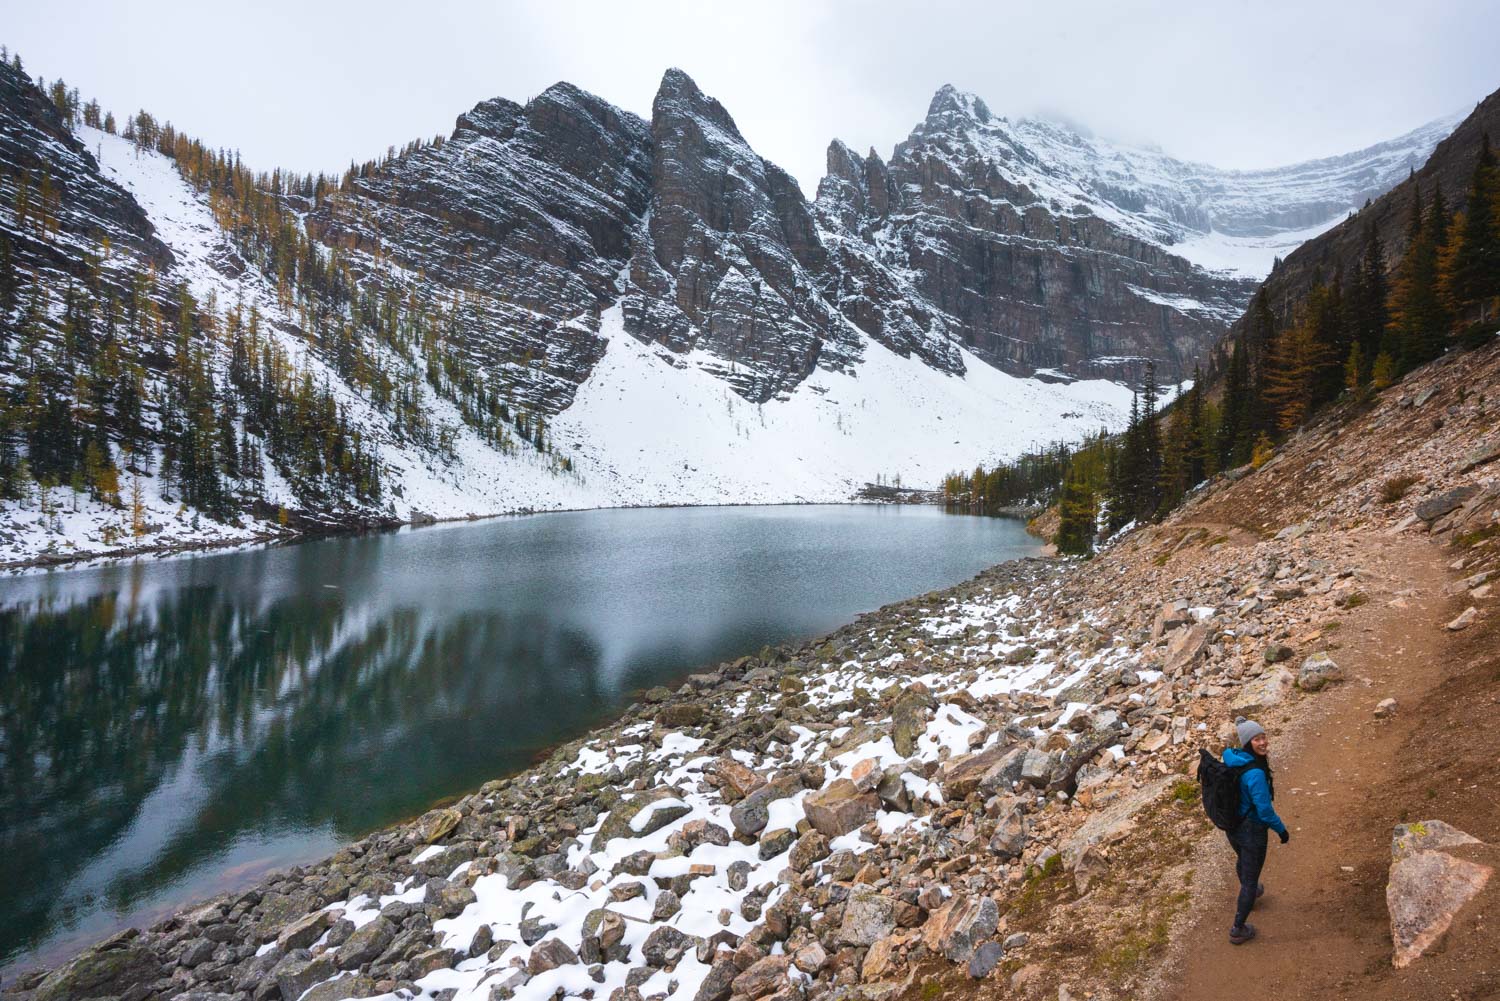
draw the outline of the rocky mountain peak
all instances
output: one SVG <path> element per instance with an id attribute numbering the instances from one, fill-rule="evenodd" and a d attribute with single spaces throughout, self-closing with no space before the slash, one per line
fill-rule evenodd
<path id="1" fill-rule="evenodd" d="M 688 74 L 680 69 L 672 68 L 665 72 L 653 102 L 653 131 L 675 127 L 688 123 L 709 124 L 725 135 L 717 137 L 720 141 L 730 139 L 749 150 L 731 115 L 718 100 L 704 94 Z"/>
<path id="2" fill-rule="evenodd" d="M 987 125 L 994 118 L 984 101 L 975 95 L 959 90 L 950 84 L 944 84 L 934 95 L 930 103 L 926 117 L 929 123 L 941 123 L 950 124 L 955 120 L 969 120 Z"/>

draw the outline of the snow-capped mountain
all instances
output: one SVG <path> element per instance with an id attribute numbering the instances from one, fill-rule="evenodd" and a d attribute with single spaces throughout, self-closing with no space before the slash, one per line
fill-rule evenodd
<path id="1" fill-rule="evenodd" d="M 72 120 L 18 70 L 0 65 L 0 248 L 20 288 L 0 291 L 0 322 L 31 354 L 0 357 L 9 450 L 49 448 L 48 463 L 92 483 L 110 463 L 131 470 L 132 503 L 94 485 L 60 506 L 47 486 L 8 481 L 0 508 L 0 543 L 13 559 L 246 537 L 289 528 L 621 504 L 840 501 L 878 477 L 931 486 L 946 472 L 1122 422 L 1131 399 L 1126 380 L 1152 359 L 1166 382 L 1188 375 L 1247 299 L 1252 279 L 1212 270 L 1179 252 L 1196 240 L 1279 240 L 1377 187 L 1435 139 L 1437 128 L 1336 161 L 1240 176 L 1107 145 L 1043 123 L 1009 123 L 947 87 L 889 163 L 833 145 L 817 202 L 746 143 L 727 110 L 676 69 L 665 74 L 649 122 L 564 83 L 526 103 L 486 100 L 458 118 L 453 133 L 356 169 L 335 185 L 273 182 L 258 199 L 225 185 L 238 164 L 191 162 L 168 128 L 130 139 Z M 210 519 L 185 501 L 206 477 L 221 510 Z M 134 417 L 106 388 L 117 369 L 134 389 Z M 266 412 L 266 395 L 297 390 L 296 412 Z"/>
<path id="2" fill-rule="evenodd" d="M 1269 170 L 1230 171 L 1178 160 L 1157 151 L 1110 144 L 1056 123 L 998 118 L 975 96 L 945 86 L 933 98 L 926 117 L 886 162 L 873 150 L 863 158 L 836 140 L 828 150 L 828 173 L 820 184 L 817 205 L 829 239 L 906 277 L 927 308 L 976 355 L 1009 371 L 1027 374 L 1046 367 L 1113 378 L 1139 378 L 1146 359 L 1171 378 L 1187 377 L 1204 352 L 1239 314 L 1274 260 L 1405 178 L 1460 119 L 1451 117 L 1356 153 Z"/>

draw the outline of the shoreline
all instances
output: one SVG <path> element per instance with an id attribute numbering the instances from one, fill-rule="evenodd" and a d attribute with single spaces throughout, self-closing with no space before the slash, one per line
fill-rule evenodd
<path id="1" fill-rule="evenodd" d="M 207 555 L 262 546 L 289 545 L 321 539 L 397 532 L 434 526 L 449 526 L 508 518 L 601 511 L 744 507 L 875 506 L 898 508 L 916 506 L 943 506 L 939 503 L 915 503 L 855 497 L 840 501 L 810 501 L 631 504 L 580 508 L 521 509 L 439 518 L 427 516 L 378 524 L 333 525 L 319 530 L 284 533 L 266 531 L 247 537 L 130 547 L 98 553 L 46 554 L 0 563 L 0 579 L 38 573 L 91 568 L 134 560 L 151 560 L 194 555 Z M 992 516 L 1011 518 L 1009 514 Z"/>

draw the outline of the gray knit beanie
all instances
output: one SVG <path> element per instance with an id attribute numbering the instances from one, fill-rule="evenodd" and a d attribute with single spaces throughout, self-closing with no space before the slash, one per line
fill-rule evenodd
<path id="1" fill-rule="evenodd" d="M 1241 716 L 1236 718 L 1235 725 L 1236 733 L 1240 748 L 1247 747 L 1254 738 L 1265 733 L 1264 728 L 1258 723 Z"/>

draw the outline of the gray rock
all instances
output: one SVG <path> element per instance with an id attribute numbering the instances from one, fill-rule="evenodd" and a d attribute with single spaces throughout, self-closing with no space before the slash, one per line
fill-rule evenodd
<path id="1" fill-rule="evenodd" d="M 518 930 L 523 943 L 529 946 L 540 942 L 547 934 L 556 929 L 557 925 L 545 916 L 532 915 L 525 918 L 519 923 Z"/>
<path id="2" fill-rule="evenodd" d="M 332 926 L 336 916 L 331 911 L 321 910 L 295 920 L 284 928 L 276 938 L 277 945 L 287 951 L 309 947 L 322 936 L 324 932 Z"/>
<path id="3" fill-rule="evenodd" d="M 467 907 L 477 901 L 477 896 L 471 887 L 450 883 L 444 880 L 436 880 L 428 882 L 424 896 L 424 903 L 441 917 L 448 918 L 457 916 Z"/>
<path id="4" fill-rule="evenodd" d="M 998 943 L 991 940 L 985 942 L 976 948 L 969 961 L 968 974 L 971 978 L 982 979 L 994 971 L 1003 956 L 1003 947 Z"/>
<path id="5" fill-rule="evenodd" d="M 648 965 L 655 968 L 663 968 L 677 962 L 692 946 L 692 941 L 687 935 L 671 925 L 663 925 L 655 928 L 647 937 L 641 946 L 642 954 Z"/>
<path id="6" fill-rule="evenodd" d="M 347 1001 L 347 999 L 369 997 L 378 993 L 374 979 L 369 977 L 353 975 L 346 975 L 314 987 L 303 997 L 301 1001 Z"/>
<path id="7" fill-rule="evenodd" d="M 1479 486 L 1472 484 L 1465 484 L 1434 496 L 1416 505 L 1414 512 L 1419 519 L 1430 524 L 1445 515 L 1459 508 L 1479 491 Z"/>
<path id="8" fill-rule="evenodd" d="M 1500 458 L 1500 436 L 1496 436 L 1477 445 L 1465 454 L 1460 469 L 1460 473 L 1465 473 L 1494 461 Z"/>
<path id="9" fill-rule="evenodd" d="M 467 952 L 468 956 L 472 958 L 485 954 L 494 943 L 493 928 L 488 924 L 481 924 L 476 930 L 472 937 Z"/>
<path id="10" fill-rule="evenodd" d="M 199 966 L 208 961 L 213 957 L 216 947 L 215 943 L 205 938 L 200 938 L 189 942 L 182 951 L 178 958 L 179 965 L 191 969 Z"/>
<path id="11" fill-rule="evenodd" d="M 289 956 L 274 969 L 273 975 L 284 1001 L 295 1001 L 314 985 L 335 976 L 336 971 L 334 962 L 328 953 L 320 956 L 301 960 Z"/>
<path id="12" fill-rule="evenodd" d="M 989 849 L 1004 861 L 1020 857 L 1026 846 L 1028 834 L 1028 827 L 1024 814 L 1018 809 L 1013 809 L 998 825 L 989 842 Z"/>
<path id="13" fill-rule="evenodd" d="M 796 831 L 790 829 L 783 828 L 772 831 L 763 834 L 759 842 L 758 851 L 759 858 L 763 861 L 767 861 L 787 851 L 797 839 Z"/>
<path id="14" fill-rule="evenodd" d="M 1338 664 L 1325 652 L 1318 652 L 1306 658 L 1300 668 L 1297 679 L 1298 687 L 1305 691 L 1313 692 L 1318 691 L 1330 684 L 1342 681 L 1345 676 Z"/>
<path id="15" fill-rule="evenodd" d="M 352 970 L 379 957 L 391 943 L 398 930 L 391 920 L 382 915 L 356 929 L 337 951 L 337 965 L 340 970 Z"/>
<path id="16" fill-rule="evenodd" d="M 530 980 L 530 976 L 523 969 L 515 969 L 503 974 L 492 983 L 489 995 L 490 1001 L 509 1001 L 514 997 L 516 992 Z"/>
<path id="17" fill-rule="evenodd" d="M 759 786 L 731 807 L 730 819 L 736 831 L 741 835 L 750 836 L 758 835 L 765 827 L 769 820 L 769 806 L 774 800 L 785 797 L 785 792 L 777 785 L 769 783 Z"/>
<path id="18" fill-rule="evenodd" d="M 733 983 L 741 971 L 729 955 L 719 955 L 713 962 L 699 989 L 694 996 L 693 1001 L 728 1001 L 732 993 Z"/>
<path id="19" fill-rule="evenodd" d="M 1019 777 L 1021 781 L 1037 787 L 1043 787 L 1049 782 L 1053 765 L 1053 759 L 1051 754 L 1034 748 L 1028 748 L 1022 760 L 1022 765 Z"/>
<path id="20" fill-rule="evenodd" d="M 659 893 L 654 903 L 651 918 L 652 922 L 662 922 L 669 919 L 681 910 L 681 903 L 677 894 L 670 890 L 665 890 Z"/>
<path id="21" fill-rule="evenodd" d="M 868 947 L 891 933 L 896 926 L 895 913 L 895 900 L 878 892 L 866 885 L 859 885 L 854 888 L 845 904 L 843 919 L 839 931 L 838 940 L 841 944 L 859 947 Z"/>
<path id="22" fill-rule="evenodd" d="M 96 947 L 88 950 L 42 979 L 33 996 L 36 1001 L 72 1001 L 77 998 L 87 998 L 122 994 L 136 986 L 154 981 L 162 972 L 162 964 L 156 954 L 143 945 L 121 940 L 117 936 Z"/>

